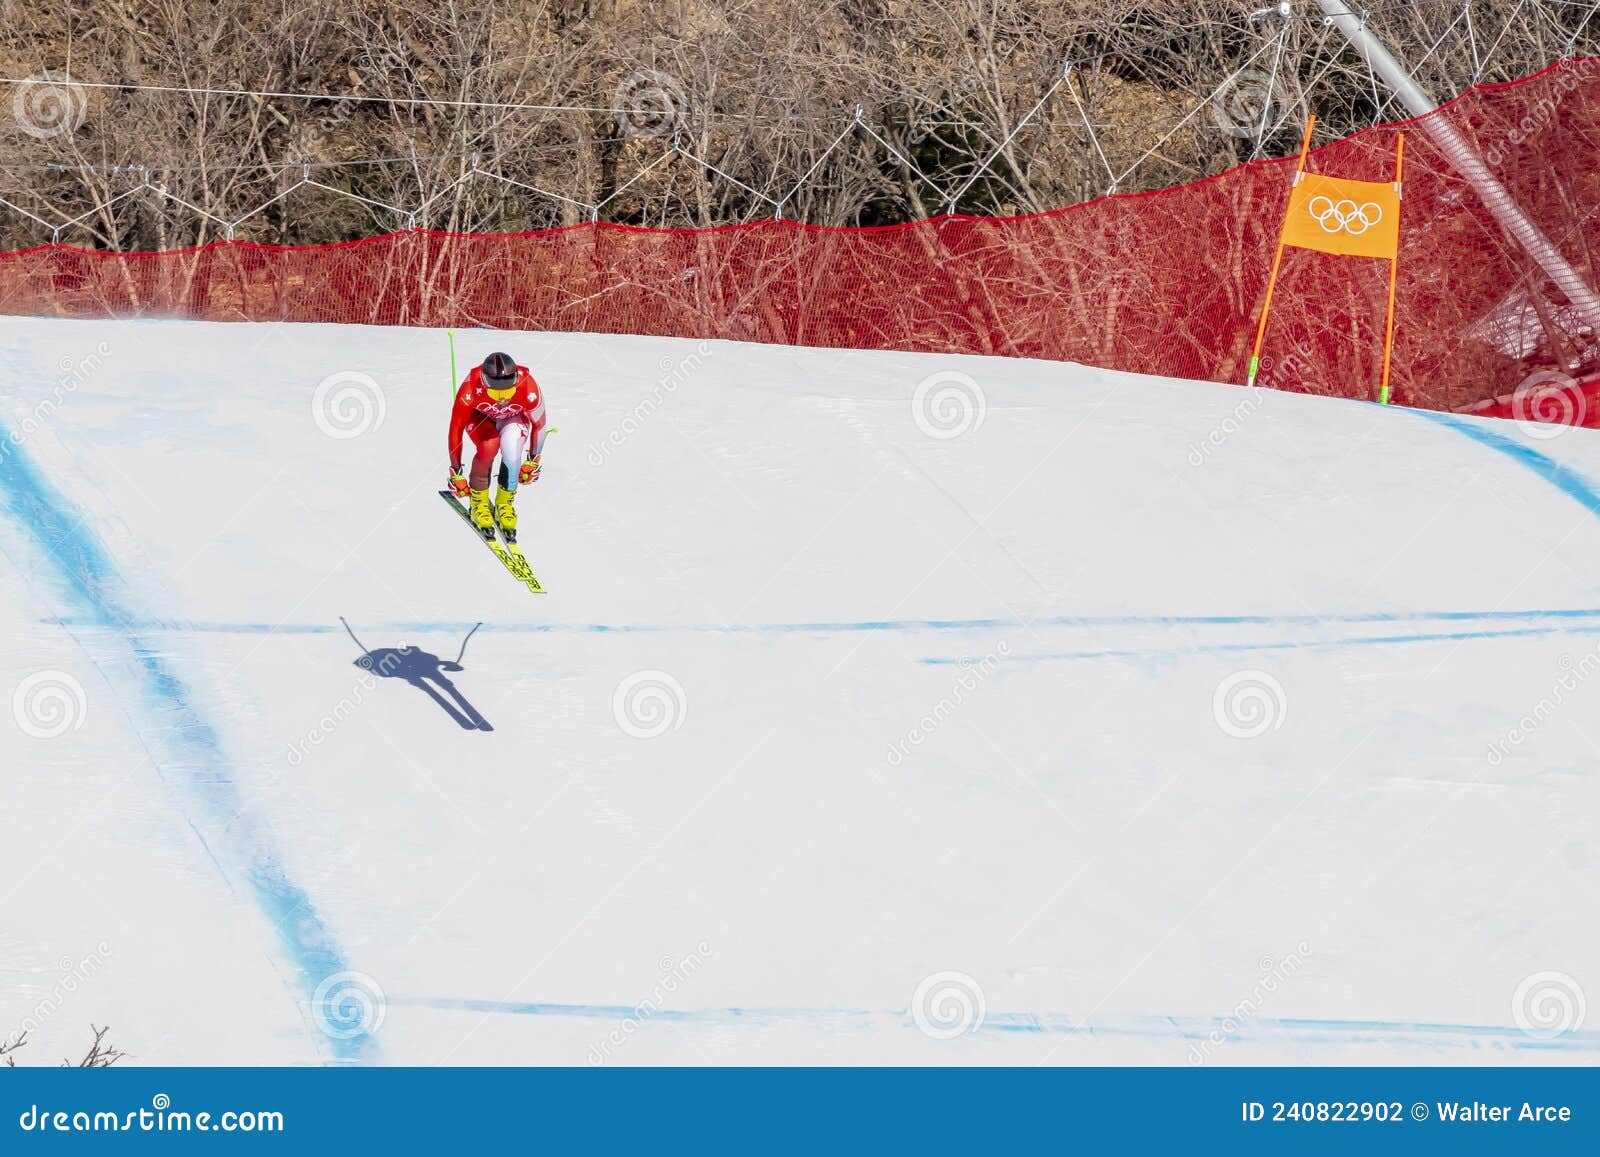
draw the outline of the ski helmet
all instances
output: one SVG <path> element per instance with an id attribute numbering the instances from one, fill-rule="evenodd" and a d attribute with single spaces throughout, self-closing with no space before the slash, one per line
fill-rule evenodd
<path id="1" fill-rule="evenodd" d="M 492 390 L 509 390 L 516 384 L 518 373 L 517 362 L 509 355 L 502 352 L 495 352 L 487 356 L 481 365 L 481 376 L 486 387 Z"/>

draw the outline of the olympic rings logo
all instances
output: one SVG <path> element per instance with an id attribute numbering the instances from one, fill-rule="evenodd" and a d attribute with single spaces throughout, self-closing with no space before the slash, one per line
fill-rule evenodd
<path id="1" fill-rule="evenodd" d="M 1351 199 L 1342 199 L 1336 202 L 1328 196 L 1318 195 L 1310 200 L 1307 207 L 1312 218 L 1328 233 L 1344 232 L 1358 237 L 1382 221 L 1383 213 L 1381 206 L 1373 202 L 1368 202 L 1358 205 Z"/>

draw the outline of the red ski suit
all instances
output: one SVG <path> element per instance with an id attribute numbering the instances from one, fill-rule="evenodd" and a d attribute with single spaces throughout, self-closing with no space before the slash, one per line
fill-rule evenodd
<path id="1" fill-rule="evenodd" d="M 474 368 L 460 386 L 452 410 L 448 438 L 449 463 L 453 473 L 461 473 L 463 434 L 471 437 L 475 450 L 469 481 L 474 490 L 486 490 L 496 457 L 505 457 L 500 486 L 514 491 L 524 452 L 530 457 L 540 454 L 545 435 L 546 411 L 541 388 L 526 368 L 519 366 L 513 396 L 501 402 L 490 397 L 482 379 L 481 368 Z"/>

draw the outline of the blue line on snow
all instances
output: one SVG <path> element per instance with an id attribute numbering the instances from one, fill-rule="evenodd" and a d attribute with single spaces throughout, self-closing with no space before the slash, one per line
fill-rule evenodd
<path id="1" fill-rule="evenodd" d="M 1396 1040 L 1436 1037 L 1456 1038 L 1521 1050 L 1600 1051 L 1600 1032 L 1576 1030 L 1549 1038 L 1534 1036 L 1514 1027 L 1361 1020 L 1340 1020 L 1299 1018 L 1253 1020 L 1244 1034 L 1232 1020 L 1213 1017 L 1140 1015 L 1107 1017 L 1090 1021 L 1067 1014 L 1004 1012 L 989 1012 L 973 1031 L 1056 1033 L 1089 1035 L 1128 1035 L 1206 1039 L 1215 1031 L 1231 1036 L 1278 1037 L 1307 1042 L 1342 1043 L 1377 1038 Z M 911 1021 L 907 1011 L 853 1009 L 755 1008 L 713 1008 L 709 1009 L 654 1009 L 651 1020 L 717 1025 L 798 1022 L 833 1024 L 878 1020 Z M 635 1006 L 534 1003 L 448 998 L 390 996 L 388 1005 L 491 1014 L 622 1021 L 639 1016 Z"/>
<path id="2" fill-rule="evenodd" d="M 1600 624 L 1576 625 L 1454 632 L 1418 633 L 1315 640 L 1213 643 L 1198 643 L 1155 648 L 1008 654 L 1001 662 L 1037 662 L 1087 660 L 1114 658 L 1144 658 L 1185 654 L 1280 650 L 1311 650 L 1321 648 L 1390 645 L 1545 636 L 1556 634 L 1600 634 Z M 977 657 L 936 657 L 917 660 L 921 665 L 970 665 L 981 660 Z"/>
<path id="3" fill-rule="evenodd" d="M 1421 410 L 1407 410 L 1406 412 L 1451 429 L 1520 463 L 1581 504 L 1593 514 L 1600 515 L 1600 493 L 1584 476 L 1520 441 L 1487 425 L 1485 420 L 1468 420 L 1451 414 Z"/>
<path id="4" fill-rule="evenodd" d="M 124 640 L 132 656 L 133 681 L 149 725 L 136 728 L 162 778 L 175 783 L 196 808 L 189 823 L 232 888 L 233 883 L 217 854 L 242 875 L 254 900 L 272 924 L 309 1004 L 317 984 L 347 967 L 306 892 L 284 874 L 265 828 L 250 822 L 218 733 L 202 716 L 189 689 L 164 655 L 141 639 L 138 620 L 123 603 L 124 583 L 115 562 L 77 511 L 14 441 L 0 438 L 0 511 L 41 550 L 54 568 L 63 596 L 76 608 L 72 622 L 106 629 Z M 338 1059 L 357 1060 L 368 1053 L 368 1037 L 326 1041 Z M 206 838 L 209 831 L 225 847 L 213 848 Z"/>
<path id="5" fill-rule="evenodd" d="M 939 620 L 881 620 L 747 624 L 484 623 L 484 633 L 547 634 L 660 634 L 683 633 L 751 635 L 990 630 L 1014 628 L 1196 627 L 1211 626 L 1277 626 L 1430 622 L 1566 622 L 1600 618 L 1600 608 L 1558 608 L 1525 610 L 1372 612 L 1322 615 L 1306 614 L 1043 616 L 1035 619 L 989 618 Z M 336 623 L 171 622 L 147 619 L 134 625 L 143 633 L 266 635 L 308 635 L 343 634 L 344 629 Z M 440 633 L 457 634 L 472 629 L 474 622 L 424 621 L 369 624 L 369 629 L 406 634 Z M 65 620 L 68 625 L 94 625 L 76 620 Z"/>

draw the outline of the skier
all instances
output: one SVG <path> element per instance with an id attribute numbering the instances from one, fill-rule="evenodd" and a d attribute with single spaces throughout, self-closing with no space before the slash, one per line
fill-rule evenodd
<path id="1" fill-rule="evenodd" d="M 492 353 L 464 379 L 456 396 L 449 425 L 448 443 L 450 491 L 458 498 L 468 498 L 471 522 L 486 540 L 493 541 L 497 524 L 507 543 L 516 543 L 517 516 L 514 504 L 518 485 L 536 481 L 540 473 L 540 456 L 545 436 L 546 412 L 542 391 L 530 372 L 506 353 Z M 462 474 L 462 435 L 470 435 L 475 448 L 470 478 Z M 499 457 L 498 492 L 492 510 L 488 489 L 491 468 Z"/>

